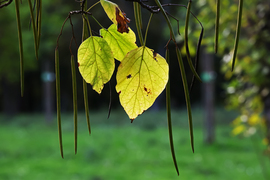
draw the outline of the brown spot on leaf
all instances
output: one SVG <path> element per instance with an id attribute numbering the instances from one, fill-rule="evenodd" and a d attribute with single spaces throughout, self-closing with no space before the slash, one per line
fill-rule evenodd
<path id="1" fill-rule="evenodd" d="M 144 87 L 144 91 L 147 93 L 147 97 L 149 94 L 153 94 L 152 93 L 151 89 L 146 89 L 148 88 Z"/>
<path id="2" fill-rule="evenodd" d="M 157 53 L 153 51 L 153 57 L 157 62 L 157 58 L 156 60 Z"/>
<path id="3" fill-rule="evenodd" d="M 127 79 L 131 78 L 132 77 L 130 73 L 127 77 Z"/>
<path id="4" fill-rule="evenodd" d="M 78 63 L 78 68 L 80 65 L 78 61 Z"/>
<path id="5" fill-rule="evenodd" d="M 148 92 L 147 91 L 147 88 L 145 87 L 144 86 L 144 91 Z"/>
<path id="6" fill-rule="evenodd" d="M 120 96 L 121 91 L 119 91 L 118 93 Z"/>
<path id="7" fill-rule="evenodd" d="M 127 15 L 123 12 L 120 12 L 120 10 L 117 6 L 116 9 L 116 15 L 117 27 L 117 31 L 121 33 L 125 32 L 128 33 L 129 31 L 127 23 L 131 22 L 130 21 L 126 16 Z M 120 14 L 120 13 L 123 15 L 122 17 Z"/>

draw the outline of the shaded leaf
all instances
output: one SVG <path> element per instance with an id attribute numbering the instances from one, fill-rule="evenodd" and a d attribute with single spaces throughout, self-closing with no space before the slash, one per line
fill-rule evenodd
<path id="1" fill-rule="evenodd" d="M 130 21 L 126 16 L 126 14 L 122 11 L 121 10 L 118 6 L 118 5 L 110 1 L 104 0 L 100 0 L 102 6 L 107 15 L 112 22 L 117 25 L 118 31 L 122 33 L 125 32 L 129 33 L 129 29 L 127 23 L 131 22 Z"/>
<path id="2" fill-rule="evenodd" d="M 92 85 L 94 90 L 100 94 L 103 88 L 104 84 L 108 82 L 110 79 L 113 73 L 115 65 L 113 55 L 111 50 L 109 46 L 106 41 L 102 38 L 94 36 L 91 36 L 83 42 L 80 46 L 78 50 L 78 60 L 79 70 L 82 76 L 86 82 L 91 84 Z"/>
<path id="3" fill-rule="evenodd" d="M 134 119 L 141 114 L 150 107 L 151 107 L 155 100 L 164 89 L 167 83 L 168 79 L 168 65 L 166 61 L 163 57 L 156 53 L 152 50 L 146 47 L 142 46 L 129 52 L 121 62 L 118 68 L 118 71 L 116 76 L 117 82 L 116 89 L 119 94 L 121 104 L 125 110 L 128 115 L 130 119 Z"/>
<path id="4" fill-rule="evenodd" d="M 136 41 L 136 36 L 134 32 L 129 28 L 129 33 L 123 32 L 125 33 L 121 33 L 117 31 L 117 28 L 115 24 L 112 24 L 107 30 L 105 29 L 101 29 L 100 32 L 101 36 L 105 39 L 113 52 L 114 58 L 120 61 L 121 61 L 128 52 L 136 48 L 137 48 Z"/>

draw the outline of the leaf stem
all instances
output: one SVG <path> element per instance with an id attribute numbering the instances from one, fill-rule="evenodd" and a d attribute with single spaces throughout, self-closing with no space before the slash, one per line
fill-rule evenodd
<path id="1" fill-rule="evenodd" d="M 145 47 L 146 46 L 146 42 L 148 31 L 150 24 L 153 14 L 154 13 L 151 13 L 147 26 L 145 34 L 143 46 Z"/>
<path id="2" fill-rule="evenodd" d="M 99 22 L 92 14 L 91 16 L 102 29 L 105 29 Z"/>
<path id="3" fill-rule="evenodd" d="M 141 18 L 140 14 L 141 8 L 139 3 L 137 2 L 133 2 L 134 10 L 134 14 L 136 26 L 140 42 L 141 45 L 143 45 L 144 40 L 143 42 L 142 28 L 141 30 L 142 26 Z"/>
<path id="4" fill-rule="evenodd" d="M 93 36 L 92 33 L 91 27 L 88 19 L 85 19 L 85 20 L 87 23 L 89 31 L 90 36 Z M 82 17 L 87 18 L 85 16 Z"/>
<path id="5" fill-rule="evenodd" d="M 88 12 L 95 6 L 101 2 L 99 1 L 97 2 L 90 7 L 90 8 L 85 11 Z"/>

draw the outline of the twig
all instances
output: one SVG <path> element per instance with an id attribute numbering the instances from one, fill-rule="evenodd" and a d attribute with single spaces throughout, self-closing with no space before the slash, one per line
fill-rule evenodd
<path id="1" fill-rule="evenodd" d="M 9 1 L 5 3 L 0 5 L 0 8 L 2 8 L 6 6 L 7 6 L 12 3 L 13 0 L 9 0 Z M 7 1 L 8 0 L 6 0 L 6 1 Z"/>

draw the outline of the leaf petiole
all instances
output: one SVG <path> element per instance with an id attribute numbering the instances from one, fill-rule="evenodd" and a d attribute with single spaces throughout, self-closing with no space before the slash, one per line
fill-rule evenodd
<path id="1" fill-rule="evenodd" d="M 107 29 L 103 27 L 96 18 L 92 15 L 91 16 L 95 21 L 102 29 Z"/>
<path id="2" fill-rule="evenodd" d="M 141 13 L 141 8 L 139 3 L 137 2 L 133 2 L 134 10 L 134 14 L 136 26 L 140 42 L 141 45 L 143 45 L 144 39 L 143 41 L 142 28 L 142 22 L 141 15 L 140 11 Z"/>
<path id="3" fill-rule="evenodd" d="M 95 6 L 101 2 L 99 1 L 97 2 L 90 7 L 90 8 L 85 11 L 88 12 Z"/>
<path id="4" fill-rule="evenodd" d="M 148 31 L 150 24 L 153 14 L 154 13 L 151 13 L 147 26 L 145 34 L 143 46 L 145 47 L 146 46 L 146 42 Z"/>

